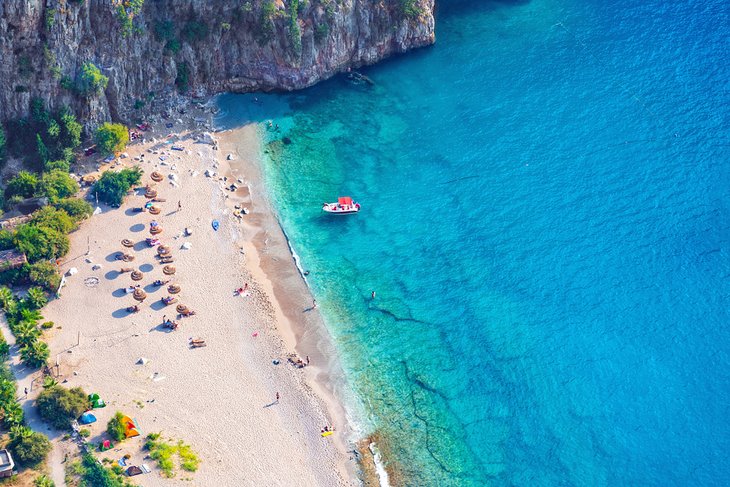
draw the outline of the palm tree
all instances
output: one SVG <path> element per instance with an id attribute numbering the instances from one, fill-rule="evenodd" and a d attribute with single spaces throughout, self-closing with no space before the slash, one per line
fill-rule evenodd
<path id="1" fill-rule="evenodd" d="M 26 439 L 33 435 L 33 432 L 31 428 L 26 426 L 20 425 L 16 425 L 11 427 L 10 432 L 10 438 L 12 442 L 16 442 L 17 440 Z"/>
<path id="2" fill-rule="evenodd" d="M 14 402 L 15 398 L 16 390 L 16 386 L 14 381 L 7 379 L 0 379 L 0 403 L 5 404 L 10 402 Z"/>
<path id="3" fill-rule="evenodd" d="M 21 348 L 20 353 L 21 358 L 26 365 L 33 368 L 39 368 L 45 365 L 50 355 L 49 349 L 46 343 L 37 339 L 36 341 Z"/>
<path id="4" fill-rule="evenodd" d="M 6 286 L 2 286 L 0 289 L 0 307 L 6 310 L 8 303 L 14 300 L 14 297 L 11 290 Z"/>
<path id="5" fill-rule="evenodd" d="M 34 309 L 30 309 L 26 306 L 22 306 L 20 310 L 20 321 L 33 321 L 37 322 L 44 319 L 39 310 Z M 21 304 L 25 305 L 26 303 L 25 301 Z"/>
<path id="6" fill-rule="evenodd" d="M 13 332 L 16 338 L 16 342 L 20 348 L 31 344 L 36 341 L 41 334 L 36 322 L 22 320 L 14 327 Z"/>
<path id="7" fill-rule="evenodd" d="M 43 308 L 47 304 L 48 300 L 46 295 L 42 288 L 38 287 L 31 287 L 28 291 L 26 300 L 31 308 L 35 310 Z"/>
<path id="8" fill-rule="evenodd" d="M 24 421 L 24 412 L 22 408 L 19 403 L 15 402 L 11 402 L 6 405 L 4 413 L 3 420 L 6 426 L 10 426 L 11 428 L 17 425 L 22 425 Z"/>
<path id="9" fill-rule="evenodd" d="M 49 375 L 48 375 L 44 377 L 43 388 L 45 389 L 49 389 L 54 387 L 58 385 L 58 381 L 53 377 Z"/>

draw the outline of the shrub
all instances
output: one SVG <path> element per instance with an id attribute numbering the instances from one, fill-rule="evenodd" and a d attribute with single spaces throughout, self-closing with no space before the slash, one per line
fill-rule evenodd
<path id="1" fill-rule="evenodd" d="M 29 265 L 29 280 L 35 285 L 40 286 L 49 292 L 54 293 L 58 288 L 60 286 L 61 278 L 56 268 L 51 262 L 44 261 Z"/>
<path id="2" fill-rule="evenodd" d="M 34 482 L 34 487 L 55 487 L 55 484 L 52 479 L 45 475 L 41 475 L 35 479 Z"/>
<path id="3" fill-rule="evenodd" d="M 175 82 L 176 85 L 181 92 L 184 92 L 188 90 L 189 82 L 189 73 L 188 66 L 186 62 L 180 62 L 177 66 L 177 74 Z"/>
<path id="4" fill-rule="evenodd" d="M 165 49 L 169 51 L 174 54 L 176 54 L 180 51 L 181 47 L 181 44 L 179 40 L 175 39 L 168 41 L 165 46 Z"/>
<path id="5" fill-rule="evenodd" d="M 32 197 L 34 194 L 37 186 L 39 182 L 38 178 L 35 174 L 25 171 L 20 171 L 17 176 L 8 181 L 5 191 L 5 198 L 11 198 L 17 196 L 24 198 Z"/>
<path id="6" fill-rule="evenodd" d="M 193 43 L 204 40 L 208 36 L 209 30 L 208 25 L 203 22 L 195 21 L 196 20 L 186 23 L 181 32 L 184 39 L 188 41 L 189 43 Z"/>
<path id="7" fill-rule="evenodd" d="M 108 469 L 98 463 L 92 455 L 87 453 L 83 458 L 81 468 L 82 485 L 92 487 L 134 487 L 132 483 L 127 482 L 122 473 L 121 468 L 112 469 Z"/>
<path id="8" fill-rule="evenodd" d="M 63 210 L 76 222 L 78 222 L 89 217 L 93 214 L 93 208 L 91 204 L 79 198 L 64 198 L 55 203 L 56 208 Z"/>
<path id="9" fill-rule="evenodd" d="M 44 164 L 49 160 L 50 154 L 48 149 L 41 137 L 40 134 L 36 134 L 36 142 L 37 152 L 39 157 Z"/>
<path id="10" fill-rule="evenodd" d="M 175 38 L 175 29 L 174 22 L 169 20 L 155 22 L 154 27 L 154 33 L 157 40 L 161 42 L 170 41 Z"/>
<path id="11" fill-rule="evenodd" d="M 41 324 L 41 328 L 45 329 L 45 330 L 53 328 L 53 326 L 56 324 L 52 321 L 48 321 Z"/>
<path id="12" fill-rule="evenodd" d="M 42 341 L 36 340 L 20 349 L 20 355 L 23 362 L 29 367 L 36 369 L 45 366 L 50 355 L 50 352 L 47 344 Z"/>
<path id="13" fill-rule="evenodd" d="M 79 184 L 65 171 L 56 169 L 44 174 L 41 178 L 37 191 L 42 194 L 48 197 L 52 203 L 60 199 L 70 197 L 79 191 Z"/>
<path id="14" fill-rule="evenodd" d="M 98 94 L 105 89 L 108 83 L 108 77 L 102 74 L 99 68 L 94 63 L 87 61 L 82 66 L 78 84 L 78 90 L 82 93 L 88 95 Z"/>
<path id="15" fill-rule="evenodd" d="M 10 249 L 14 247 L 13 239 L 14 233 L 6 229 L 0 229 L 0 250 L 5 250 Z"/>
<path id="16" fill-rule="evenodd" d="M 163 475 L 167 477 L 174 477 L 174 471 L 173 456 L 178 455 L 180 462 L 180 467 L 184 470 L 192 472 L 197 471 L 200 461 L 189 445 L 181 441 L 174 443 L 167 442 L 161 439 L 159 434 L 149 434 L 145 446 L 150 452 L 150 457 L 158 462 L 158 466 L 161 470 Z"/>
<path id="17" fill-rule="evenodd" d="M 55 386 L 43 390 L 39 395 L 36 401 L 40 415 L 43 419 L 56 428 L 61 429 L 65 429 L 69 428 L 71 421 L 79 417 L 89 406 L 87 394 L 79 387 L 68 389 L 61 386 Z"/>
<path id="18" fill-rule="evenodd" d="M 14 457 L 20 463 L 26 466 L 34 466 L 45 460 L 52 447 L 46 435 L 39 432 L 34 432 L 26 427 L 19 427 L 25 429 L 15 434 L 10 444 L 11 449 Z"/>
<path id="19" fill-rule="evenodd" d="M 83 428 L 79 430 L 79 435 L 85 438 L 87 438 L 89 437 L 91 433 L 89 429 Z"/>
<path id="20" fill-rule="evenodd" d="M 113 417 L 108 421 L 106 432 L 110 435 L 110 437 L 116 441 L 121 441 L 126 438 L 125 431 L 125 426 L 122 420 L 124 416 L 121 412 L 117 411 Z"/>
<path id="21" fill-rule="evenodd" d="M 13 240 L 16 248 L 21 252 L 25 253 L 29 261 L 33 263 L 43 259 L 55 259 L 64 255 L 69 251 L 70 242 L 67 236 L 60 232 L 54 229 L 30 224 L 25 224 L 18 227 Z"/>
<path id="22" fill-rule="evenodd" d="M 103 173 L 100 179 L 95 184 L 93 189 L 101 200 L 111 205 L 121 205 L 124 197 L 131 187 L 140 183 L 142 172 L 138 167 L 133 169 L 124 169 L 118 172 L 107 171 Z"/>
<path id="23" fill-rule="evenodd" d="M 109 123 L 107 122 L 97 129 L 95 136 L 96 143 L 101 152 L 105 154 L 109 154 L 123 151 L 129 141 L 129 135 L 127 127 L 121 124 Z"/>

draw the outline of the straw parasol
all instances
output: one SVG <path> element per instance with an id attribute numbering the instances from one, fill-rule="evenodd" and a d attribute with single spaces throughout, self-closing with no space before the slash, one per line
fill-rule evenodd
<path id="1" fill-rule="evenodd" d="M 166 275 L 171 275 L 175 274 L 176 270 L 177 269 L 173 266 L 167 265 L 163 267 L 163 273 Z"/>
<path id="2" fill-rule="evenodd" d="M 169 246 L 165 245 L 160 245 L 159 247 L 158 245 L 157 251 L 159 255 L 164 255 L 169 254 L 171 250 Z"/>
<path id="3" fill-rule="evenodd" d="M 151 179 L 156 182 L 160 182 L 164 179 L 163 175 L 156 171 L 153 171 L 151 175 Z"/>
<path id="4" fill-rule="evenodd" d="M 122 259 L 125 262 L 130 262 L 134 260 L 135 258 L 135 256 L 130 254 L 123 254 Z"/>
<path id="5" fill-rule="evenodd" d="M 157 192 L 156 190 L 151 188 L 147 188 L 145 195 L 146 198 L 151 199 L 155 198 L 157 196 Z"/>
<path id="6" fill-rule="evenodd" d="M 155 215 L 162 213 L 160 208 L 155 206 L 151 206 L 148 211 L 152 214 Z"/>
<path id="7" fill-rule="evenodd" d="M 158 225 L 158 226 L 150 228 L 150 234 L 155 235 L 157 235 L 161 233 L 162 231 L 162 227 Z"/>
<path id="8" fill-rule="evenodd" d="M 132 280 L 137 281 L 142 280 L 144 276 L 143 276 L 142 272 L 136 270 L 132 272 L 131 275 Z"/>
<path id="9" fill-rule="evenodd" d="M 145 300 L 147 296 L 145 292 L 140 288 L 136 288 L 133 294 L 133 298 L 136 300 L 141 302 Z"/>
<path id="10" fill-rule="evenodd" d="M 121 244 L 125 247 L 132 247 L 134 246 L 134 242 L 129 239 L 123 239 L 121 242 Z"/>
<path id="11" fill-rule="evenodd" d="M 169 286 L 168 287 L 167 289 L 170 294 L 176 294 L 180 292 L 181 291 L 181 287 L 179 285 L 173 284 Z"/>
<path id="12" fill-rule="evenodd" d="M 176 307 L 176 311 L 181 314 L 184 314 L 188 312 L 189 310 L 186 305 L 180 304 Z"/>

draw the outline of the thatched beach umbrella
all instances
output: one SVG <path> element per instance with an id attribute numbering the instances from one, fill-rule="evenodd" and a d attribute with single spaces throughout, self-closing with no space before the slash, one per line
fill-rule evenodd
<path id="1" fill-rule="evenodd" d="M 153 235 L 157 235 L 161 233 L 163 229 L 162 228 L 162 227 L 158 225 L 150 228 L 150 233 Z"/>
<path id="2" fill-rule="evenodd" d="M 155 215 L 157 215 L 161 213 L 161 209 L 160 208 L 155 206 L 151 206 L 148 211 L 152 214 Z"/>
<path id="3" fill-rule="evenodd" d="M 162 174 L 156 171 L 153 171 L 150 177 L 153 181 L 157 182 L 161 182 L 164 178 Z"/>
<path id="4" fill-rule="evenodd" d="M 134 242 L 132 240 L 128 239 L 123 239 L 121 242 L 121 244 L 125 247 L 129 248 L 134 246 Z"/>
<path id="5" fill-rule="evenodd" d="M 132 272 L 131 275 L 132 280 L 137 281 L 142 280 L 144 276 L 143 276 L 142 272 L 136 270 Z"/>
<path id="6" fill-rule="evenodd" d="M 173 266 L 167 265 L 163 267 L 163 273 L 166 275 L 171 275 L 175 274 L 176 270 L 177 269 Z"/>
<path id="7" fill-rule="evenodd" d="M 169 246 L 164 245 L 160 245 L 157 249 L 158 255 L 164 255 L 169 254 L 171 250 Z"/>
<path id="8" fill-rule="evenodd" d="M 181 291 L 181 287 L 179 285 L 173 284 L 169 286 L 168 287 L 167 289 L 170 294 L 176 294 L 180 292 Z"/>
<path id="9" fill-rule="evenodd" d="M 176 307 L 176 311 L 181 314 L 185 314 L 189 312 L 189 310 L 186 305 L 180 304 Z"/>
<path id="10" fill-rule="evenodd" d="M 133 298 L 138 301 L 142 302 L 146 299 L 147 295 L 141 288 L 136 288 L 133 294 Z"/>
<path id="11" fill-rule="evenodd" d="M 156 197 L 157 195 L 157 191 L 151 188 L 147 188 L 144 196 L 149 199 L 152 199 Z"/>
<path id="12" fill-rule="evenodd" d="M 135 258 L 135 256 L 130 254 L 123 254 L 122 259 L 125 262 L 130 262 L 134 260 Z"/>

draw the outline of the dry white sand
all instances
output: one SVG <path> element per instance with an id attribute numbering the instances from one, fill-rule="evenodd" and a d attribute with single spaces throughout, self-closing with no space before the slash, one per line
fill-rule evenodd
<path id="1" fill-rule="evenodd" d="M 290 259 L 269 256 L 268 248 L 257 253 L 253 240 L 268 246 L 270 234 L 260 224 L 273 219 L 263 203 L 241 223 L 230 211 L 233 193 L 222 188 L 223 182 L 203 174 L 226 154 L 189 137 L 177 142 L 186 152 L 171 151 L 169 145 L 157 144 L 158 155 L 147 152 L 152 143 L 130 145 L 125 165 L 139 164 L 145 171 L 143 183 L 151 183 L 150 173 L 157 169 L 166 179 L 155 185 L 160 197 L 166 199 L 159 216 L 131 211 L 147 201 L 141 194 L 130 195 L 121 209 L 109 209 L 85 222 L 72 236 L 72 248 L 62 267 L 63 272 L 74 266 L 79 272 L 68 278 L 60 299 L 52 301 L 43 314 L 61 328 L 51 337 L 52 363 L 58 357 L 61 375 L 72 385 L 100 395 L 110 406 L 95 411 L 99 420 L 91 426 L 91 441 L 101 441 L 107 420 L 118 410 L 136 419 L 143 434 L 119 444 L 122 448 L 101 455 L 116 459 L 131 452 L 131 464 L 154 464 L 141 449 L 146 434 L 154 432 L 189 443 L 203 461 L 195 474 L 178 471 L 174 480 L 164 478 L 156 471 L 133 479 L 143 486 L 182 485 L 219 486 L 270 485 L 354 485 L 354 465 L 345 452 L 343 411 L 317 379 L 328 374 L 322 356 L 312 355 L 321 365 L 298 370 L 286 362 L 287 353 L 292 352 L 315 313 L 302 313 L 302 306 L 309 299 Z M 177 331 L 161 330 L 162 317 L 176 318 L 175 306 L 163 307 L 159 300 L 168 294 L 165 286 L 155 290 L 149 286 L 155 279 L 165 279 L 154 249 L 145 245 L 153 219 L 163 227 L 161 242 L 172 247 L 177 271 L 172 281 L 183 288 L 177 299 L 198 313 L 194 316 L 180 319 Z M 120 289 L 133 283 L 129 273 L 119 274 L 121 267 L 132 267 L 145 273 L 141 284 L 149 291 L 139 313 L 129 314 L 124 309 L 136 302 Z M 275 299 L 276 278 L 265 269 L 267 260 L 272 268 L 278 265 L 295 287 L 285 307 Z M 113 260 L 125 237 L 135 242 L 133 263 Z M 332 437 L 322 438 L 320 428 L 334 423 L 339 429 Z M 235 297 L 232 292 L 249 282 L 250 297 Z M 190 337 L 205 339 L 206 348 L 189 349 Z M 221 159 L 216 170 L 222 176 L 229 170 Z M 246 188 L 236 192 L 251 207 Z M 255 128 L 249 126 L 249 141 L 256 144 Z M 220 220 L 221 228 L 216 233 L 211 226 L 212 219 Z M 193 232 L 188 238 L 181 235 L 186 226 Z M 180 249 L 184 241 L 193 245 L 188 251 Z M 141 356 L 149 360 L 145 365 L 135 364 Z M 169 174 L 176 174 L 176 186 L 170 183 Z M 142 163 L 131 160 L 144 152 Z M 247 182 L 255 183 L 253 173 L 246 176 Z M 158 157 L 167 154 L 166 166 Z M 299 315 L 303 323 L 291 323 Z"/>

